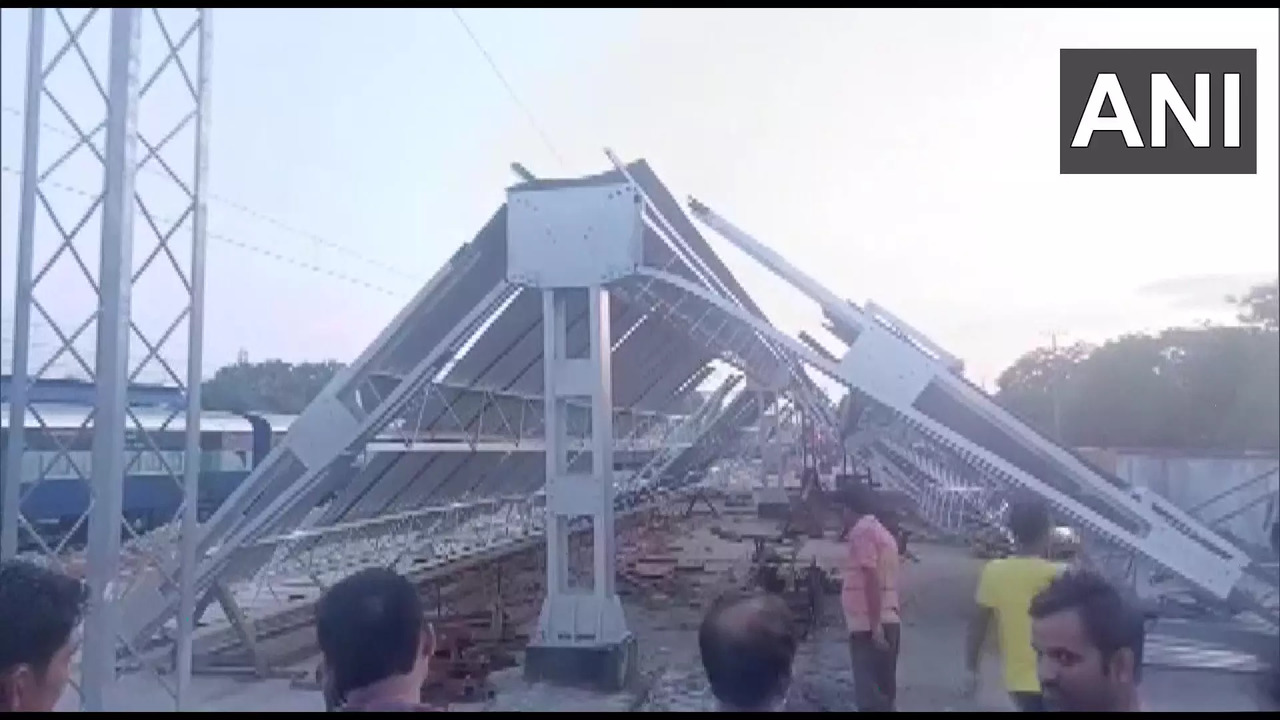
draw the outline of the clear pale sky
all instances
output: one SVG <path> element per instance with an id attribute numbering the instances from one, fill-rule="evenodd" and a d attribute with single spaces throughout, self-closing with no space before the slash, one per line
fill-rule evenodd
<path id="1" fill-rule="evenodd" d="M 1010 361 L 1056 332 L 1063 342 L 1231 316 L 1221 297 L 1275 274 L 1278 261 L 1277 101 L 1278 10 L 981 10 L 947 11 L 807 10 L 463 10 L 464 17 L 550 140 L 553 152 L 449 10 L 218 10 L 214 18 L 208 293 L 204 368 L 208 374 L 244 349 L 253 359 L 352 359 L 429 276 L 500 205 L 515 160 L 541 175 L 582 175 L 609 167 L 600 149 L 609 145 L 626 160 L 646 157 L 678 198 L 692 193 L 846 298 L 878 301 L 966 360 L 973 380 L 990 383 Z M 1058 51 L 1065 47 L 1241 47 L 1258 49 L 1259 162 L 1256 176 L 1061 176 L 1058 172 Z M 3 189 L 1 218 L 4 364 L 9 365 L 26 54 L 27 11 L 5 8 L 0 29 Z M 789 331 L 817 326 L 813 307 L 710 232 L 711 241 L 777 324 Z M 81 284 L 59 279 L 53 301 L 71 326 L 87 311 Z M 62 184 L 95 191 L 102 173 L 83 161 L 54 176 Z M 154 293 L 137 302 L 139 318 L 157 333 L 173 315 Z M 66 83 L 58 99 L 87 107 L 97 92 L 81 76 Z M 143 67 L 155 64 L 159 35 L 146 25 Z M 45 166 L 68 141 L 46 133 Z M 66 128 L 46 103 L 43 120 Z M 157 88 L 154 102 L 162 106 L 174 97 Z"/>

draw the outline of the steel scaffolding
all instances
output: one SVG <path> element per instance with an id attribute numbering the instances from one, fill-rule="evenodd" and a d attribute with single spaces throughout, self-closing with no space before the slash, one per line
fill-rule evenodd
<path id="1" fill-rule="evenodd" d="M 0 531 L 0 554 L 7 559 L 23 553 L 85 576 L 89 592 L 78 688 L 83 710 L 106 711 L 121 655 L 135 650 L 119 633 L 120 598 L 129 591 L 124 558 L 149 552 L 122 515 L 123 478 L 137 463 L 158 461 L 183 495 L 178 509 L 183 563 L 173 582 L 180 590 L 182 609 L 177 627 L 177 688 L 170 688 L 180 710 L 190 703 L 193 564 L 199 470 L 208 120 L 209 10 L 130 9 L 32 9 L 30 14 L 11 397 Z M 75 524 L 52 535 L 25 517 L 22 505 L 33 487 L 46 480 L 48 468 L 31 465 L 24 451 L 29 432 L 50 439 L 89 490 L 89 509 Z M 51 431 L 29 393 L 35 382 L 67 370 L 58 363 L 67 355 L 76 374 L 95 384 L 95 408 L 70 438 Z M 127 390 L 151 368 L 182 389 L 185 401 L 173 407 L 161 431 L 186 436 L 177 468 L 130 406 Z M 101 179 L 86 208 L 55 192 L 58 174 L 97 175 Z M 73 455 L 78 444 L 92 448 L 89 465 L 82 468 Z M 144 62 L 144 40 L 159 53 L 155 62 Z M 40 357 L 34 351 L 54 339 L 55 351 Z M 147 242 L 135 245 L 135 226 L 142 225 Z M 96 332 L 93 351 L 79 343 Z M 79 288 L 60 271 L 88 282 Z M 35 323 L 53 338 L 34 336 Z M 72 136 L 70 147 L 59 147 L 59 138 Z M 90 271 L 94 251 L 98 252 L 97 273 Z M 75 64 L 87 75 L 75 83 Z M 95 214 L 100 235 L 92 236 Z M 161 205 L 173 218 L 162 219 Z"/>

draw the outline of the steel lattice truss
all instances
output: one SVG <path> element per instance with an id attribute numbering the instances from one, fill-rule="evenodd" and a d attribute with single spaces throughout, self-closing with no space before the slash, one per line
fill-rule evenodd
<path id="1" fill-rule="evenodd" d="M 962 364 L 913 327 L 871 302 L 861 307 L 831 293 L 755 239 L 698 202 L 689 201 L 693 215 L 814 300 L 827 316 L 829 330 L 848 346 L 838 358 L 793 341 L 788 344 L 807 365 L 845 384 L 851 390 L 842 426 L 885 479 L 917 500 L 925 519 L 943 532 L 966 534 L 1002 521 L 1004 506 L 1012 493 L 1031 491 L 1043 497 L 1085 536 L 1085 549 L 1093 562 L 1150 597 L 1178 591 L 1234 612 L 1247 612 L 1275 626 L 1274 592 L 1267 589 L 1267 573 L 1242 550 L 1192 516 L 1146 490 L 1132 486 L 1090 464 L 1077 453 L 1050 440 L 1008 413 L 961 375 Z"/>
<path id="2" fill-rule="evenodd" d="M 181 432 L 191 418 L 184 465 L 175 467 L 123 396 L 127 384 L 141 380 L 198 389 L 203 283 L 207 13 L 198 9 L 35 9 L 31 11 L 22 177 L 13 367 L 0 548 L 6 558 L 32 543 L 49 563 L 64 563 L 69 546 L 87 539 L 87 556 L 79 563 L 92 589 L 82 662 L 85 708 L 101 710 L 118 654 L 137 655 L 134 641 L 119 636 L 104 619 L 118 599 L 129 592 L 126 574 L 118 573 L 121 539 L 138 540 L 132 526 L 121 519 L 121 483 L 109 481 L 132 471 L 138 463 L 158 464 L 184 498 L 193 481 L 199 434 L 198 411 L 189 416 L 185 405 L 174 406 L 159 431 Z M 43 481 L 46 468 L 28 480 L 23 471 L 25 428 L 32 427 L 57 445 L 56 451 L 80 478 L 90 495 L 89 509 L 59 538 L 37 530 L 22 511 L 31 491 Z M 98 406 L 72 434 L 54 432 L 27 395 L 34 381 L 71 374 L 98 385 Z M 92 443 L 92 468 L 80 466 L 66 448 L 77 443 Z M 174 519 L 195 528 L 194 502 L 183 501 Z M 169 678 L 159 678 L 165 688 L 180 695 L 190 677 L 186 668 L 174 689 Z M 175 564 L 165 578 L 174 588 L 183 585 Z M 131 553 L 146 553 L 147 543 L 131 542 Z"/>
<path id="3" fill-rule="evenodd" d="M 393 564 L 412 572 L 536 536 L 543 530 L 543 511 L 542 302 L 538 294 L 507 284 L 505 205 L 469 244 L 460 249 L 358 360 L 345 370 L 299 418 L 281 444 L 202 528 L 201 591 L 231 585 L 244 608 L 258 607 L 277 587 L 307 585 L 314 591 L 360 566 Z M 762 410 L 805 409 L 821 421 L 833 417 L 832 409 L 792 357 L 758 332 L 725 318 L 693 294 L 673 289 L 660 280 L 641 276 L 615 289 L 611 307 L 615 456 L 620 512 L 701 480 L 716 461 L 737 451 L 744 432 L 757 424 Z M 645 189 L 653 222 L 645 244 L 647 268 L 681 278 L 765 322 L 763 315 L 699 236 L 646 164 L 636 163 L 604 177 L 630 176 Z M 172 590 L 156 573 L 153 584 L 130 598 L 126 621 L 137 638 L 164 630 L 176 607 Z M 589 463 L 589 443 L 590 409 L 569 404 L 565 421 L 571 464 Z M 586 306 L 569 304 L 569 348 L 586 342 Z M 716 365 L 732 369 L 721 381 L 712 377 Z M 773 390 L 748 391 L 744 382 Z M 673 250 L 673 233 L 686 241 Z"/>

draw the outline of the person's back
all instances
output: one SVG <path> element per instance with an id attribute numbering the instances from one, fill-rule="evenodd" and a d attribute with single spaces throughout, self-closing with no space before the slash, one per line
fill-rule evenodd
<path id="1" fill-rule="evenodd" d="M 1039 693 L 1040 689 L 1036 674 L 1036 659 L 1031 644 L 1031 620 L 1029 612 L 1033 598 L 1050 584 L 1061 571 L 1061 566 L 1042 558 L 1029 556 L 1013 556 L 988 562 L 982 573 L 977 594 L 978 604 L 993 610 L 1006 690 L 1016 697 L 1024 693 Z"/>
<path id="2" fill-rule="evenodd" d="M 1046 560 L 1052 525 L 1048 505 L 1038 497 L 1025 496 L 1012 503 L 1009 515 L 1009 527 L 1016 544 L 1014 556 L 989 561 L 982 570 L 975 595 L 977 610 L 970 626 L 966 661 L 970 675 L 971 691 L 976 689 L 982 646 L 994 624 L 1002 663 L 1004 686 L 1016 706 L 1022 711 L 1038 711 L 1044 708 L 1036 671 L 1036 658 L 1031 646 L 1031 626 L 1030 609 L 1033 598 L 1063 571 L 1063 565 Z"/>
<path id="3" fill-rule="evenodd" d="M 317 637 L 323 657 L 322 684 L 327 709 L 350 712 L 429 711 L 434 709 L 420 702 L 420 698 L 434 644 L 430 626 L 425 622 L 424 609 L 417 591 L 409 581 L 390 570 L 375 568 L 358 572 L 337 583 L 323 595 L 317 605 Z"/>
<path id="4" fill-rule="evenodd" d="M 769 594 L 752 595 L 730 595 L 720 598 L 708 611 L 699 629 L 698 639 L 700 655 L 711 689 L 722 711 L 741 712 L 761 712 L 781 709 L 790 686 L 792 665 L 797 647 L 797 641 L 789 608 L 779 597 Z"/>

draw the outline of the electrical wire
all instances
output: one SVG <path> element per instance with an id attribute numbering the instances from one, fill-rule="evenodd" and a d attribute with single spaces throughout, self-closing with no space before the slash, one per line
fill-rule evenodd
<path id="1" fill-rule="evenodd" d="M 273 250 L 242 241 L 232 237 L 213 232 L 207 232 L 207 237 L 299 268 L 368 289 L 397 299 L 406 297 L 407 293 L 390 289 L 386 287 L 312 263 L 306 262 Z M 40 184 L 91 199 L 96 199 L 98 195 L 75 187 L 49 180 L 46 180 Z M 0 172 L 11 174 L 21 178 L 23 174 L 20 170 L 5 165 L 0 167 Z M 173 223 L 174 219 L 155 216 L 155 220 L 163 220 Z"/>
<path id="2" fill-rule="evenodd" d="M 294 226 L 228 198 L 209 193 L 210 199 L 266 224 L 270 225 L 389 272 L 408 279 L 417 279 L 397 267 L 367 257 L 347 246 L 309 231 Z M 556 146 L 528 106 L 521 98 L 496 61 L 457 8 L 450 8 L 453 15 L 510 97 L 553 157 L 563 167 L 565 163 Z M 323 275 L 392 297 L 401 298 L 404 294 L 367 281 L 227 236 L 208 231 L 209 238 L 318 274 Z M 96 195 L 69 185 L 47 180 L 41 184 L 88 198 L 96 198 Z M 77 140 L 75 135 L 42 121 L 41 125 L 52 132 Z M 25 114 L 23 110 L 4 105 L 0 110 L 20 118 Z M 0 171 L 21 177 L 21 171 L 8 166 L 0 166 Z M 144 170 L 159 174 L 159 169 L 147 165 Z"/>
<path id="3" fill-rule="evenodd" d="M 210 192 L 207 198 L 264 223 L 271 225 L 321 246 L 336 251 L 386 272 L 391 273 L 409 280 L 418 281 L 419 278 L 394 265 L 368 257 L 348 246 L 310 231 L 296 227 L 230 199 Z M 41 120 L 40 125 L 51 132 L 78 141 L 78 136 Z M 20 118 L 25 114 L 23 110 L 9 106 L 2 106 L 0 111 Z M 154 165 L 144 165 L 141 170 L 167 178 L 170 177 Z"/>
<path id="4" fill-rule="evenodd" d="M 551 154 L 563 169 L 566 163 L 547 133 L 529 108 L 522 100 L 496 62 L 457 8 L 450 8 L 452 13 L 487 63 L 512 100 L 523 113 L 525 117 Z"/>

